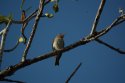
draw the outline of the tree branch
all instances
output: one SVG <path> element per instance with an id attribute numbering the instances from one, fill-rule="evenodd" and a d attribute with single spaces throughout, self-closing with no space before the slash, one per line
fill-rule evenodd
<path id="1" fill-rule="evenodd" d="M 11 20 L 10 20 L 7 25 L 2 31 L 2 36 L 0 48 L 0 56 L 4 55 L 3 54 L 4 47 L 5 43 L 8 30 L 9 25 L 10 27 Z"/>
<path id="2" fill-rule="evenodd" d="M 26 27 L 28 23 L 26 23 L 22 25 L 21 32 L 22 35 L 25 40 L 24 44 L 26 44 L 27 40 L 27 38 L 24 32 Z"/>
<path id="3" fill-rule="evenodd" d="M 21 83 L 26 83 L 24 82 L 15 80 L 7 79 L 3 79 L 0 81 L 10 82 Z"/>
<path id="4" fill-rule="evenodd" d="M 15 50 L 19 44 L 19 42 L 18 40 L 16 44 L 13 48 L 9 49 L 5 49 L 4 52 L 10 52 Z"/>
<path id="5" fill-rule="evenodd" d="M 125 18 L 124 20 L 121 16 L 117 18 L 112 22 L 113 23 L 106 28 L 98 32 L 96 33 L 98 34 L 88 36 L 91 37 L 92 36 L 93 37 L 94 35 L 94 39 L 98 38 L 103 35 L 107 33 L 115 26 L 116 26 L 125 21 Z M 92 38 L 92 40 L 93 40 L 93 39 Z"/>
<path id="6" fill-rule="evenodd" d="M 3 33 L 4 29 L 0 31 L 0 37 Z"/>
<path id="7" fill-rule="evenodd" d="M 24 26 L 22 26 L 21 31 L 22 35 L 27 42 L 27 39 L 24 33 L 25 27 L 26 27 L 28 22 L 35 17 L 36 17 L 38 10 L 37 8 L 36 10 L 23 21 L 18 21 L 12 20 L 12 23 L 19 24 L 24 24 Z M 51 0 L 49 0 L 45 2 L 44 5 L 44 6 L 48 4 Z M 42 16 L 42 15 L 39 17 L 47 17 L 44 15 Z M 25 43 L 26 43 L 26 42 L 25 41 Z"/>
<path id="8" fill-rule="evenodd" d="M 38 10 L 37 8 L 33 13 L 30 13 L 32 14 L 28 16 L 24 21 L 20 21 L 12 20 L 12 23 L 19 24 L 27 23 L 28 22 L 35 17 L 36 17 Z M 49 0 L 45 2 L 44 5 L 45 6 L 52 0 Z M 46 17 L 44 16 L 40 15 L 42 16 L 40 17 Z"/>
<path id="9" fill-rule="evenodd" d="M 118 22 L 113 26 L 115 26 L 125 21 L 125 17 L 124 19 L 125 15 L 125 14 L 122 15 L 118 18 L 120 18 L 119 22 Z"/>
<path id="10" fill-rule="evenodd" d="M 46 0 L 40 0 L 39 9 L 37 13 L 37 15 L 35 19 L 35 23 L 34 23 L 32 31 L 27 44 L 22 57 L 22 62 L 26 60 L 26 57 L 30 47 L 35 34 L 39 20 L 40 20 L 40 17 L 42 14 L 44 6 L 44 1 Z"/>
<path id="11" fill-rule="evenodd" d="M 96 33 L 96 28 L 98 24 L 99 20 L 100 17 L 105 4 L 106 0 L 102 0 L 101 2 L 98 10 L 94 21 L 93 24 L 92 29 L 90 34 L 92 35 L 95 31 Z"/>
<path id="12" fill-rule="evenodd" d="M 74 43 L 69 45 L 70 46 L 67 46 L 64 48 L 60 50 L 49 52 L 40 56 L 34 58 L 29 60 L 27 60 L 23 62 L 21 62 L 13 66 L 8 67 L 8 68 L 3 70 L 3 71 L 0 72 L 0 79 L 2 79 L 8 76 L 9 76 L 13 75 L 16 71 L 21 69 L 25 67 L 35 63 L 46 59 L 54 56 L 58 53 L 61 52 L 63 53 L 73 49 L 79 46 L 85 45 L 86 44 L 100 37 L 101 36 L 103 36 L 105 34 L 115 26 L 119 24 L 117 24 L 118 23 L 120 24 L 121 23 L 125 21 L 125 20 L 123 21 L 119 23 L 119 21 L 120 20 L 121 20 L 120 16 L 119 18 L 115 19 L 115 21 L 109 26 L 103 30 L 102 30 L 95 35 L 90 36 L 84 39 L 85 40 L 80 40 Z"/>
<path id="13" fill-rule="evenodd" d="M 28 16 L 24 21 L 20 21 L 12 20 L 12 23 L 19 24 L 27 23 L 29 21 L 34 17 L 35 17 L 38 10 L 36 10 L 32 13 L 30 13 L 32 14 Z"/>
<path id="14" fill-rule="evenodd" d="M 110 45 L 103 41 L 99 39 L 94 40 L 101 44 L 106 46 L 115 51 L 121 54 L 125 54 L 125 51 L 123 51 L 118 48 L 116 48 Z"/>
<path id="15" fill-rule="evenodd" d="M 81 62 L 74 70 L 68 78 L 65 83 L 69 83 L 69 82 L 71 79 L 75 74 L 81 66 L 82 64 Z"/>
<path id="16" fill-rule="evenodd" d="M 5 43 L 8 30 L 9 27 L 11 23 L 11 20 L 9 20 L 8 24 L 6 26 L 2 31 L 2 36 L 0 48 L 0 70 L 1 72 L 1 67 L 3 54 Z"/>

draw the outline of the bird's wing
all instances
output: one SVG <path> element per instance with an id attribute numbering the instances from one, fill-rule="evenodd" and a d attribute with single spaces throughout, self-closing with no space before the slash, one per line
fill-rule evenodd
<path id="1" fill-rule="evenodd" d="M 58 48 L 62 48 L 60 49 L 64 48 L 64 40 L 63 39 L 59 39 L 57 43 L 58 44 Z"/>
<path id="2" fill-rule="evenodd" d="M 55 49 L 53 46 L 54 40 L 53 38 L 52 43 L 52 48 L 53 52 Z"/>

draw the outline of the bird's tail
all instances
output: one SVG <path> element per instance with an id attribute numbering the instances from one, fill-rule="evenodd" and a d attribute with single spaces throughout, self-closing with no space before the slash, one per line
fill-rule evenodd
<path id="1" fill-rule="evenodd" d="M 55 64 L 55 66 L 59 66 L 59 60 L 56 59 Z"/>
<path id="2" fill-rule="evenodd" d="M 58 54 L 60 55 L 56 55 L 55 66 L 59 66 L 59 63 L 62 53 Z"/>

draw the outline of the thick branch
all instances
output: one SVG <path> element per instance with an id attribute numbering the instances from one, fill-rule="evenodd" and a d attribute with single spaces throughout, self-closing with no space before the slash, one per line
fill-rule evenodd
<path id="1" fill-rule="evenodd" d="M 44 0 L 40 0 L 39 9 L 37 15 L 35 19 L 35 23 L 34 23 L 32 31 L 27 44 L 22 57 L 22 62 L 26 60 L 26 57 L 30 47 L 35 34 L 39 20 L 40 20 L 40 16 L 42 15 L 44 4 Z"/>
<path id="2" fill-rule="evenodd" d="M 71 79 L 75 74 L 81 66 L 82 64 L 81 62 L 74 70 L 68 78 L 65 83 L 69 83 L 69 82 Z"/>
<path id="3" fill-rule="evenodd" d="M 20 63 L 10 67 L 0 72 L 0 79 L 2 79 L 8 76 L 9 76 L 13 75 L 16 71 L 25 67 L 34 63 L 39 62 L 37 61 L 42 61 L 43 60 L 54 56 L 59 52 L 66 52 L 79 46 L 84 45 L 92 41 L 105 34 L 110 30 L 116 25 L 118 25 L 116 24 L 120 22 L 118 21 L 122 19 L 120 17 L 116 19 L 110 26 L 99 32 L 97 32 L 99 33 L 95 35 L 88 38 L 86 38 L 83 40 L 81 40 L 70 45 L 66 47 L 61 50 L 47 53 L 43 55 L 37 57 L 27 61 L 23 62 Z M 125 21 L 125 20 L 121 22 L 121 23 Z"/>
<path id="4" fill-rule="evenodd" d="M 9 76 L 13 75 L 16 71 L 25 67 L 32 64 L 37 62 L 40 61 L 41 61 L 48 58 L 55 56 L 58 52 L 63 52 L 61 53 L 66 52 L 75 48 L 79 46 L 84 45 L 96 39 L 105 34 L 110 30 L 116 25 L 118 24 L 116 23 L 119 23 L 120 18 L 119 18 L 115 20 L 110 26 L 99 32 L 97 33 L 99 34 L 97 34 L 93 36 L 94 35 L 90 36 L 88 37 L 90 38 L 86 38 L 83 40 L 78 41 L 68 46 L 67 46 L 61 50 L 56 51 L 47 53 L 37 57 L 30 60 L 24 61 L 26 62 L 21 62 L 4 70 L 0 72 L 0 79 L 2 79 L 8 76 Z M 121 22 L 121 23 L 125 21 L 125 20 Z"/>
<path id="5" fill-rule="evenodd" d="M 97 41 L 99 43 L 104 45 L 117 52 L 121 54 L 125 54 L 125 51 L 123 51 L 118 48 L 116 48 L 103 41 L 99 39 L 94 40 Z"/>
<path id="6" fill-rule="evenodd" d="M 106 0 L 102 0 L 101 2 L 98 10 L 93 24 L 92 29 L 90 34 L 92 35 L 95 31 L 96 33 L 96 28 L 98 24 L 99 20 L 100 17 L 105 4 Z"/>

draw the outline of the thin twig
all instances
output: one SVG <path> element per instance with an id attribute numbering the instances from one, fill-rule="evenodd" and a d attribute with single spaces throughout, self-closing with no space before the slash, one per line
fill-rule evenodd
<path id="1" fill-rule="evenodd" d="M 48 0 L 43 4 L 46 5 L 52 0 Z"/>
<path id="2" fill-rule="evenodd" d="M 0 31 L 0 37 L 3 33 L 4 29 Z"/>
<path id="3" fill-rule="evenodd" d="M 16 44 L 13 48 L 9 49 L 5 49 L 4 52 L 11 52 L 15 50 L 19 44 L 19 42 L 18 40 Z"/>
<path id="4" fill-rule="evenodd" d="M 121 16 L 117 18 L 111 23 L 112 24 L 102 30 L 98 32 L 95 33 L 97 34 L 91 35 L 90 35 L 87 37 L 85 38 L 88 39 L 89 37 L 90 40 L 94 40 L 107 33 L 115 26 L 119 25 L 119 24 L 124 22 L 125 20 L 125 18 L 124 20 Z"/>
<path id="5" fill-rule="evenodd" d="M 95 19 L 93 23 L 92 29 L 90 34 L 92 35 L 95 31 L 96 32 L 97 25 L 98 25 L 101 14 L 105 4 L 106 0 L 102 0 L 98 9 Z"/>
<path id="6" fill-rule="evenodd" d="M 4 48 L 5 43 L 8 30 L 8 28 L 10 25 L 11 21 L 9 21 L 6 27 L 3 29 L 1 42 L 0 49 L 0 55 L 2 56 Z"/>
<path id="7" fill-rule="evenodd" d="M 26 23 L 22 25 L 21 32 L 22 35 L 25 40 L 24 44 L 26 44 L 27 40 L 27 38 L 24 32 L 26 27 L 28 23 Z"/>
<path id="8" fill-rule="evenodd" d="M 123 22 L 125 21 L 125 17 L 124 19 L 125 15 L 125 14 L 119 17 L 120 19 L 114 26 L 118 25 Z"/>
<path id="9" fill-rule="evenodd" d="M 36 17 L 38 9 L 35 10 L 35 11 L 31 13 L 32 14 L 28 16 L 24 21 L 20 21 L 12 20 L 12 23 L 19 24 L 27 23 L 28 22 L 35 17 Z M 49 0 L 45 2 L 44 5 L 45 6 L 52 0 Z M 47 17 L 43 15 L 44 16 L 41 15 L 41 17 Z"/>
<path id="10" fill-rule="evenodd" d="M 29 22 L 33 17 L 35 17 L 38 10 L 35 10 L 35 11 L 31 13 L 32 14 L 28 16 L 24 21 L 21 21 L 19 20 L 20 21 L 12 20 L 12 23 L 17 24 L 21 24 Z"/>
<path id="11" fill-rule="evenodd" d="M 33 39 L 37 28 L 38 23 L 40 19 L 40 15 L 41 16 L 43 11 L 44 5 L 43 5 L 45 0 L 40 0 L 39 9 L 37 15 L 35 19 L 35 23 L 34 23 L 32 31 L 27 44 L 23 54 L 21 62 L 22 61 L 23 63 L 26 59 L 27 54 L 31 45 Z"/>
<path id="12" fill-rule="evenodd" d="M 117 52 L 121 54 L 125 54 L 125 51 L 121 50 L 118 48 L 116 48 L 103 41 L 99 39 L 94 40 L 97 41 L 99 43 L 104 45 Z"/>
<path id="13" fill-rule="evenodd" d="M 28 26 L 28 21 L 25 21 L 22 25 L 21 29 L 21 33 L 22 35 L 25 40 L 24 44 L 26 44 L 27 40 L 27 37 L 26 37 L 24 32 L 26 28 L 27 24 Z M 22 10 L 21 17 L 21 21 L 24 21 L 26 18 L 26 10 Z"/>
<path id="14" fill-rule="evenodd" d="M 7 79 L 4 79 L 0 80 L 1 81 L 10 82 L 21 83 L 27 83 L 25 82 L 15 80 Z"/>
<path id="15" fill-rule="evenodd" d="M 65 83 L 69 83 L 69 82 L 71 79 L 75 74 L 81 66 L 82 64 L 81 62 L 74 70 L 68 78 Z"/>
<path id="16" fill-rule="evenodd" d="M 0 49 L 0 70 L 1 72 L 1 67 L 3 54 L 5 43 L 8 30 L 11 23 L 11 20 L 9 20 L 8 24 L 6 26 L 3 30 L 1 42 Z"/>

